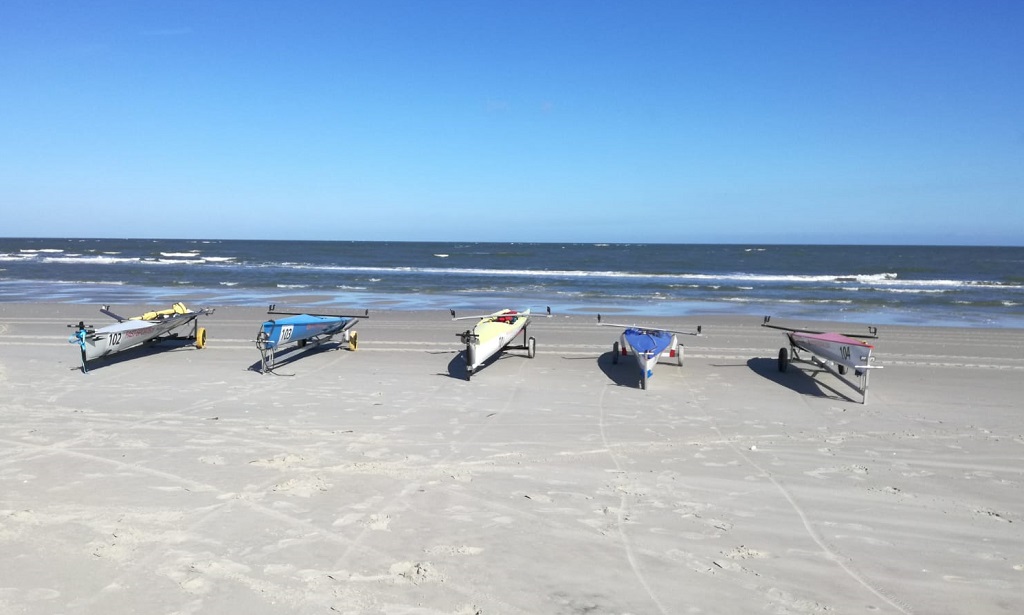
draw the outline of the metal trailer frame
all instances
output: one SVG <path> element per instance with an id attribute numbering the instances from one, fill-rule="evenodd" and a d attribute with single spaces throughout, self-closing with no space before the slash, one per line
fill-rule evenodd
<path id="1" fill-rule="evenodd" d="M 778 357 L 778 368 L 780 372 L 786 372 L 789 364 L 798 363 L 809 365 L 825 370 L 862 396 L 861 404 L 866 404 L 867 398 L 870 371 L 874 369 L 882 369 L 883 366 L 870 365 L 874 361 L 874 357 L 869 357 L 869 364 L 858 366 L 853 369 L 856 380 L 851 380 L 847 375 L 849 370 L 846 365 L 838 364 L 834 368 L 832 360 L 818 358 L 813 351 L 795 343 L 791 335 L 786 334 L 790 342 L 788 352 L 786 346 L 780 349 Z M 808 357 L 801 357 L 800 352 L 807 353 Z"/>

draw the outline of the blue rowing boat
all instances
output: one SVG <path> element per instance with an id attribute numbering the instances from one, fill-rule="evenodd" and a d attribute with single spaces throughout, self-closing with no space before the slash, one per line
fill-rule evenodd
<path id="1" fill-rule="evenodd" d="M 682 353 L 681 348 L 674 333 L 662 330 L 631 327 L 625 329 L 621 336 L 621 351 L 623 355 L 633 354 L 641 372 L 641 388 L 646 389 L 649 380 L 654 374 L 653 369 L 661 355 L 666 354 L 671 358 L 676 358 L 682 366 Z M 618 352 L 614 355 L 617 360 Z"/>
<path id="2" fill-rule="evenodd" d="M 264 321 L 256 338 L 256 344 L 261 356 L 263 373 L 273 370 L 275 353 L 285 345 L 294 343 L 299 347 L 304 347 L 311 342 L 317 346 L 341 334 L 342 341 L 352 352 L 358 348 L 358 334 L 353 328 L 359 321 L 359 317 L 348 315 L 334 315 L 282 312 L 277 311 L 275 306 L 271 305 L 267 313 L 275 315 L 282 314 L 286 317 Z M 361 318 L 369 318 L 367 312 Z"/>
<path id="3" fill-rule="evenodd" d="M 634 355 L 641 373 L 640 383 L 641 389 L 647 389 L 649 379 L 654 375 L 654 367 L 662 356 L 675 360 L 679 366 L 683 366 L 683 346 L 678 340 L 678 335 L 686 335 L 701 336 L 702 327 L 698 326 L 696 332 L 687 332 L 632 325 L 625 325 L 603 322 L 599 313 L 597 322 L 601 326 L 625 327 L 619 340 L 612 345 L 612 363 L 618 363 L 620 357 Z"/>

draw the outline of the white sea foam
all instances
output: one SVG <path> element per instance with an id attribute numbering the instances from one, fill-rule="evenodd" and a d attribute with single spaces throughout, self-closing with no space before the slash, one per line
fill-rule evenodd
<path id="1" fill-rule="evenodd" d="M 836 304 L 845 305 L 855 303 L 851 300 L 837 299 L 789 299 L 767 298 L 761 297 L 757 298 L 749 297 L 729 297 L 720 300 L 733 303 L 768 303 L 791 304 Z"/>
<path id="2" fill-rule="evenodd" d="M 161 264 L 169 265 L 178 264 L 203 264 L 205 261 L 202 259 L 158 259 L 154 262 Z"/>
<path id="3" fill-rule="evenodd" d="M 169 258 L 188 258 L 195 257 L 199 255 L 199 251 L 183 252 L 160 252 L 160 255 Z"/>
<path id="4" fill-rule="evenodd" d="M 692 273 L 644 273 L 612 271 L 464 268 L 412 267 L 384 267 L 313 265 L 301 263 L 281 263 L 280 266 L 298 270 L 332 271 L 350 273 L 403 273 L 428 275 L 445 274 L 450 275 L 505 276 L 551 278 L 590 278 L 671 280 L 754 283 L 787 283 L 798 284 L 813 283 L 856 284 L 878 286 L 958 286 L 969 285 L 983 287 L 987 284 L 998 286 L 990 283 L 955 280 L 904 280 L 898 278 L 898 274 L 890 272 L 862 274 L 825 274 L 817 275 L 795 274 L 768 274 L 739 272 L 716 274 Z"/>
<path id="5" fill-rule="evenodd" d="M 98 255 L 94 256 L 69 256 L 52 257 L 45 257 L 42 262 L 47 263 L 81 264 L 100 265 L 139 262 L 140 259 L 135 257 L 122 257 L 102 256 Z"/>
<path id="6" fill-rule="evenodd" d="M 880 288 L 876 290 L 883 292 L 905 294 L 938 294 L 950 292 L 948 289 L 920 288 Z"/>

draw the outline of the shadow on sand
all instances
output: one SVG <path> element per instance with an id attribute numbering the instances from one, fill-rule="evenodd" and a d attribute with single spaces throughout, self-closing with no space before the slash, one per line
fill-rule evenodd
<path id="1" fill-rule="evenodd" d="M 820 375 L 831 376 L 827 371 L 807 364 L 795 365 L 791 362 L 786 372 L 780 372 L 778 368 L 778 361 L 774 358 L 754 358 L 747 361 L 747 366 L 756 374 L 779 385 L 787 388 L 801 395 L 847 401 L 856 401 L 830 384 L 824 382 L 817 377 Z"/>
<path id="2" fill-rule="evenodd" d="M 183 337 L 179 338 L 167 338 L 148 342 L 136 347 L 125 350 L 112 355 L 90 360 L 88 364 L 88 371 L 93 371 L 115 366 L 127 362 L 159 354 L 184 350 L 196 350 L 194 339 Z M 77 358 L 79 351 L 77 345 L 73 351 Z M 80 370 L 80 362 L 71 369 Z"/>
<path id="3" fill-rule="evenodd" d="M 465 351 L 458 351 L 448 364 L 447 373 L 449 377 L 461 380 L 472 380 L 467 370 L 467 363 Z M 499 351 L 490 357 L 476 369 L 472 376 L 475 377 L 492 364 L 508 359 L 518 359 L 530 360 L 527 356 L 521 352 L 516 352 L 517 349 L 510 349 L 506 348 Z"/>
<path id="4" fill-rule="evenodd" d="M 279 350 L 275 352 L 273 367 L 266 373 L 271 373 L 280 368 L 291 364 L 307 356 L 317 353 L 340 350 L 343 350 L 343 342 L 339 341 L 332 341 L 314 345 L 310 344 L 303 346 L 294 345 L 284 350 Z M 248 367 L 248 371 L 253 371 L 260 373 L 262 369 L 262 360 L 258 360 Z"/>
<path id="5" fill-rule="evenodd" d="M 618 386 L 641 389 L 640 378 L 641 374 L 636 362 L 633 357 L 620 357 L 618 363 L 613 362 L 614 357 L 613 352 L 609 351 L 597 357 L 597 365 L 601 370 L 612 382 Z"/>

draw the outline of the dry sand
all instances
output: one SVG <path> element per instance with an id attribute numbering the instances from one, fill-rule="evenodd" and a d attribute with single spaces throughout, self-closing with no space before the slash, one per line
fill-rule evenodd
<path id="1" fill-rule="evenodd" d="M 466 327 L 442 313 L 378 312 L 360 324 L 358 352 L 320 347 L 280 367 L 277 375 L 260 375 L 253 340 L 264 310 L 224 307 L 202 322 L 210 335 L 205 350 L 170 344 L 98 363 L 84 376 L 64 325 L 81 319 L 105 325 L 95 306 L 0 304 L 0 612 L 7 614 L 366 613 L 378 614 L 1020 613 L 1024 602 L 1024 331 L 882 327 L 867 405 L 830 375 L 775 369 L 783 334 L 759 327 L 759 318 L 714 317 L 658 320 L 669 325 L 704 325 L 705 338 L 687 338 L 686 365 L 659 364 L 649 390 L 640 390 L 632 363 L 611 364 L 610 349 L 619 332 L 581 316 L 536 319 L 529 329 L 538 342 L 535 360 L 513 350 L 465 381 L 456 332 Z"/>

